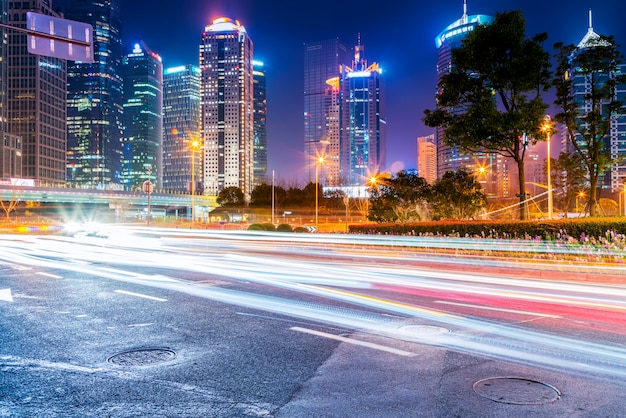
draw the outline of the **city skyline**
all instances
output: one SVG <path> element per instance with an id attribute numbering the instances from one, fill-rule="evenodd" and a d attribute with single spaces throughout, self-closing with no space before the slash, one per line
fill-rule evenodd
<path id="1" fill-rule="evenodd" d="M 198 63 L 197 45 L 203 29 L 213 18 L 222 16 L 240 20 L 255 43 L 255 58 L 264 62 L 267 76 L 267 104 L 268 174 L 275 170 L 277 179 L 286 183 L 302 183 L 305 175 L 304 159 L 303 96 L 303 43 L 338 37 L 350 47 L 356 45 L 359 33 L 366 48 L 365 55 L 380 62 L 386 84 L 388 130 L 387 151 L 387 169 L 395 173 L 401 169 L 415 168 L 416 138 L 432 134 L 433 130 L 422 123 L 423 109 L 434 107 L 437 52 L 434 39 L 444 28 L 463 14 L 463 0 L 445 0 L 436 4 L 417 4 L 403 0 L 387 3 L 372 13 L 372 8 L 351 2 L 338 4 L 318 0 L 315 8 L 299 9 L 280 1 L 270 3 L 251 0 L 202 2 L 195 0 L 186 0 L 184 8 L 156 7 L 160 2 L 138 0 L 122 4 L 122 34 L 125 44 L 143 40 L 163 57 L 164 67 Z M 600 0 L 595 2 L 575 0 L 553 4 L 516 0 L 503 3 L 495 0 L 468 0 L 468 13 L 494 15 L 502 10 L 522 9 L 527 20 L 527 36 L 547 31 L 549 36 L 545 47 L 550 53 L 555 42 L 578 43 L 587 30 L 589 8 L 593 9 L 593 25 L 597 33 L 615 36 L 617 43 L 623 46 L 626 42 L 625 30 L 615 9 L 617 2 Z M 72 0 L 56 0 L 54 7 L 66 8 Z M 163 22 L 172 21 L 169 29 L 164 29 Z M 553 97 L 547 96 L 546 101 L 551 104 Z"/>

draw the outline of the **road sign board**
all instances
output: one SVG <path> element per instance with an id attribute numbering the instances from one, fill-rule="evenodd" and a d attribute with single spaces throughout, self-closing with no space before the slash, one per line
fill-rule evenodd
<path id="1" fill-rule="evenodd" d="M 93 28 L 89 24 L 50 16 L 27 11 L 27 28 L 26 26 L 28 52 L 34 54 L 87 63 L 94 63 L 93 50 Z"/>

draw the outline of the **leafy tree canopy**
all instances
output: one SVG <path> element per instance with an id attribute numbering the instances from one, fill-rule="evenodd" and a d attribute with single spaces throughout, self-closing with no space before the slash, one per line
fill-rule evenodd
<path id="1" fill-rule="evenodd" d="M 474 176 L 463 170 L 458 170 L 454 172 L 446 172 L 441 179 L 437 180 L 432 188 L 432 193 L 430 201 L 432 205 L 434 215 L 439 218 L 448 219 L 470 219 L 475 217 L 486 205 L 487 201 L 481 185 Z"/>
<path id="2" fill-rule="evenodd" d="M 243 192 L 239 187 L 231 186 L 223 189 L 219 192 L 216 200 L 219 205 L 226 206 L 231 206 L 240 207 L 245 205 L 245 201 Z"/>
<path id="3" fill-rule="evenodd" d="M 520 188 L 521 218 L 528 219 L 524 181 L 524 155 L 528 145 L 546 137 L 541 129 L 547 105 L 540 94 L 548 90 L 550 82 L 550 55 L 542 48 L 548 34 L 542 33 L 528 39 L 525 30 L 526 21 L 521 11 L 510 11 L 497 14 L 490 25 L 480 25 L 466 35 L 461 47 L 452 50 L 452 64 L 450 73 L 443 75 L 438 86 L 437 105 L 436 110 L 426 110 L 424 120 L 427 126 L 443 128 L 446 143 L 469 153 L 492 152 L 513 159 L 518 166 L 518 175 Z"/>

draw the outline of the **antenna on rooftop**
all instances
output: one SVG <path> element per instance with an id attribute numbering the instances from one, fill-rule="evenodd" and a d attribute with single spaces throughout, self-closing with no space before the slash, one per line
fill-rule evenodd
<path id="1" fill-rule="evenodd" d="M 592 22 L 592 10 L 590 7 L 589 12 L 589 29 L 591 30 L 593 29 Z"/>
<path id="2" fill-rule="evenodd" d="M 461 20 L 463 23 L 467 23 L 468 18 L 467 11 L 467 0 L 463 0 L 463 14 L 461 18 Z"/>

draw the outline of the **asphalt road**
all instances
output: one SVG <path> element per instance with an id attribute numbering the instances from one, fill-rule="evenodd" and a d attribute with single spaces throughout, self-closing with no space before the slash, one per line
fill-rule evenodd
<path id="1" fill-rule="evenodd" d="M 626 417 L 626 289 L 622 266 L 502 260 L 472 256 L 465 241 L 426 242 L 423 248 L 412 248 L 399 238 L 279 234 L 217 233 L 119 228 L 74 236 L 0 236 L 0 417 L 598 417 Z M 431 249 L 446 248 L 447 256 Z"/>

